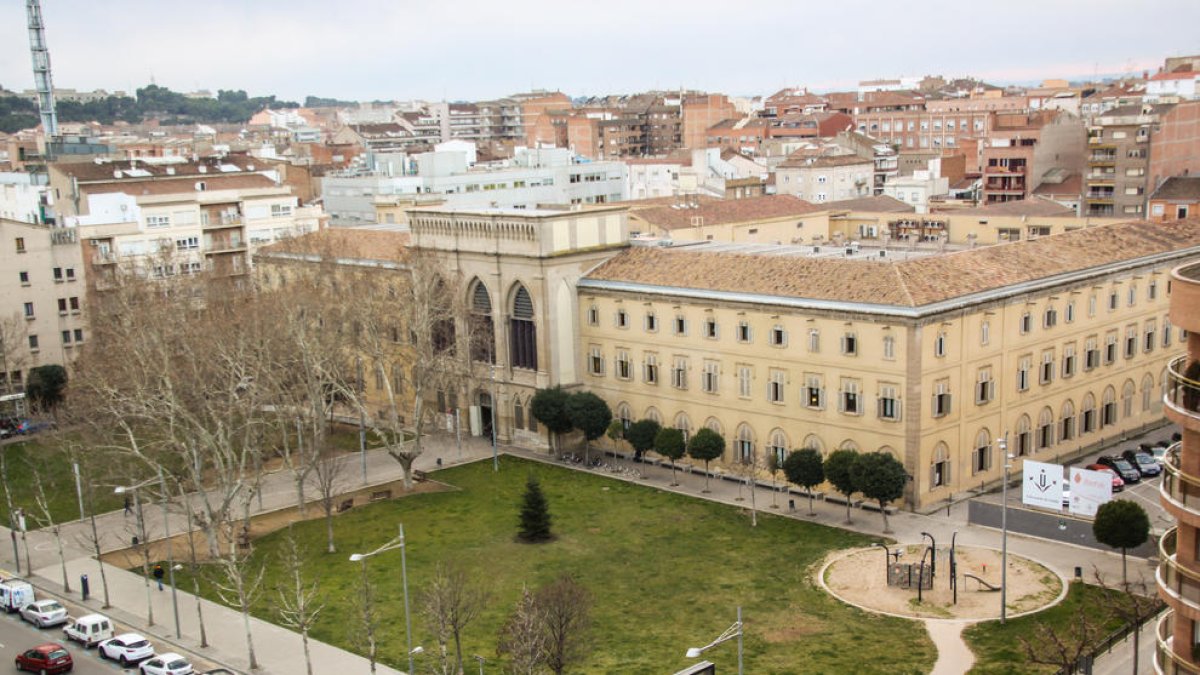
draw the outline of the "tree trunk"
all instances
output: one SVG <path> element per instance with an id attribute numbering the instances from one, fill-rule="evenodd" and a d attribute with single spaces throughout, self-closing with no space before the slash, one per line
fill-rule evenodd
<path id="1" fill-rule="evenodd" d="M 1127 556 L 1126 558 L 1127 549 L 1123 547 L 1122 550 L 1122 573 L 1123 585 L 1127 587 Z"/>
<path id="2" fill-rule="evenodd" d="M 678 484 L 676 480 L 675 468 L 674 459 L 672 459 L 671 462 L 671 486 L 677 486 Z"/>
<path id="3" fill-rule="evenodd" d="M 302 642 L 307 675 L 313 675 L 312 666 L 307 627 L 302 632 Z"/>
<path id="4" fill-rule="evenodd" d="M 242 616 L 248 652 L 249 662 L 249 666 L 251 670 L 257 670 L 259 667 L 256 657 L 249 617 L 249 608 L 245 601 L 242 602 Z"/>
<path id="5" fill-rule="evenodd" d="M 814 499 L 812 487 L 811 486 L 806 488 L 808 495 L 809 511 L 808 515 L 812 516 L 815 515 L 814 506 Z"/>
<path id="6" fill-rule="evenodd" d="M 750 494 L 752 519 L 752 527 L 756 527 L 757 523 L 756 498 L 756 486 L 753 477 L 748 478 Z"/>
<path id="7" fill-rule="evenodd" d="M 454 633 L 456 655 L 456 666 L 457 668 L 455 672 L 460 674 L 464 672 L 463 667 L 463 661 L 461 644 L 460 631 L 455 628 Z"/>
<path id="8" fill-rule="evenodd" d="M 709 476 L 710 478 L 709 469 L 709 461 L 705 459 L 705 484 L 704 493 L 709 493 Z"/>
<path id="9" fill-rule="evenodd" d="M 104 599 L 104 603 L 101 609 L 109 609 L 111 606 L 104 564 L 101 560 L 101 556 L 102 552 L 94 512 L 91 505 L 91 497 L 89 493 L 89 516 L 92 533 L 92 537 L 99 569 Z"/>
<path id="10" fill-rule="evenodd" d="M 883 500 L 879 500 L 879 504 L 881 515 L 882 513 L 884 527 L 883 532 L 885 534 L 891 534 L 892 532 L 889 527 L 888 517 L 885 504 Z"/>
<path id="11" fill-rule="evenodd" d="M 327 540 L 327 553 L 336 553 L 336 548 L 334 540 L 333 513 L 333 503 L 331 499 L 325 506 L 325 513 Z"/>
<path id="12" fill-rule="evenodd" d="M 193 520 L 191 505 L 185 495 L 183 500 L 188 522 L 189 562 L 190 566 L 189 570 L 191 574 L 193 583 L 193 595 L 195 600 L 200 636 L 200 645 L 203 649 L 208 646 L 205 624 L 203 615 L 196 555 Z"/>
<path id="13" fill-rule="evenodd" d="M 847 516 L 846 521 L 847 525 L 852 523 L 851 512 L 851 499 L 849 494 L 845 494 L 846 502 L 846 510 Z"/>
<path id="14" fill-rule="evenodd" d="M 71 591 L 65 558 L 64 549 L 61 536 L 61 531 L 59 525 L 55 525 L 52 529 L 56 542 L 58 555 L 60 559 L 61 573 L 62 572 L 64 592 L 70 593 Z"/>

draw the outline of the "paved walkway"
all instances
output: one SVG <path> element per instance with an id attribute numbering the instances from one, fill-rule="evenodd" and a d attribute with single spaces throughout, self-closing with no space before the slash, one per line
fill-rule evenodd
<path id="1" fill-rule="evenodd" d="M 711 492 L 705 493 L 703 475 L 677 471 L 678 486 L 671 486 L 671 468 L 605 458 L 608 462 L 642 472 L 641 479 L 612 473 L 614 478 L 630 480 L 654 487 L 770 513 L 881 536 L 883 521 L 880 514 L 854 509 L 852 523 L 846 526 L 844 506 L 817 501 L 815 516 L 808 516 L 806 500 L 796 498 L 797 509 L 789 510 L 787 494 L 773 494 L 769 488 L 757 487 L 751 500 L 750 489 L 728 480 L 710 480 Z M 194 596 L 178 591 L 181 637 L 175 640 L 170 592 L 151 591 L 149 604 L 156 624 L 146 632 L 160 642 L 169 639 L 212 660 L 240 670 L 248 669 L 248 660 L 240 612 L 201 600 L 210 647 L 201 648 Z M 900 512 L 889 517 L 891 536 L 903 544 L 920 543 L 928 532 L 944 547 L 956 531 L 958 544 L 1000 548 L 1000 532 L 967 524 L 965 502 L 931 515 Z M 1072 579 L 1076 565 L 1083 568 L 1088 580 L 1095 568 L 1108 578 L 1118 578 L 1121 563 L 1119 554 L 1009 534 L 1009 550 L 1044 563 L 1065 579 Z M 304 672 L 299 634 L 253 618 L 251 628 L 262 674 L 291 675 Z M 142 576 L 107 565 L 106 572 L 114 608 L 103 611 L 134 625 L 148 625 L 150 612 Z M 100 608 L 99 564 L 89 555 L 90 525 L 79 521 L 63 525 L 71 587 L 78 594 L 78 575 L 89 573 L 95 609 Z M 415 467 L 428 472 L 438 467 L 491 457 L 492 448 L 481 439 L 464 439 L 460 450 L 452 435 L 426 439 L 424 453 L 416 460 Z M 402 476 L 401 467 L 381 450 L 367 452 L 365 473 L 359 455 L 347 456 L 343 482 L 346 488 L 362 488 L 364 473 L 372 484 L 390 483 Z M 28 534 L 35 582 L 52 590 L 61 589 L 62 576 L 56 548 L 50 533 L 32 532 Z M 283 470 L 266 476 L 250 510 L 260 513 L 294 506 L 297 495 L 291 473 Z M 315 673 L 369 673 L 366 659 L 323 643 L 311 642 Z M 126 548 L 132 535 L 134 519 L 119 511 L 96 517 L 104 551 Z M 949 639 L 949 630 L 930 631 L 941 652 L 935 673 L 964 673 L 969 667 L 966 645 Z M 158 505 L 143 507 L 148 540 L 160 539 L 169 525 L 170 533 L 180 533 L 187 525 L 182 510 L 172 510 L 165 519 Z M 544 452 L 506 448 L 505 452 L 586 471 L 604 471 L 558 461 Z M 1153 575 L 1153 565 L 1132 558 L 1129 570 Z M 0 544 L 0 564 L 12 565 L 12 547 Z M 389 674 L 399 672 L 380 666 L 379 672 Z M 9 532 L 0 528 L 0 542 Z M 307 494 L 310 499 L 318 493 L 310 488 Z"/>
<path id="2" fill-rule="evenodd" d="M 957 675 L 968 672 L 975 662 L 975 657 L 963 639 L 961 634 L 964 629 L 973 623 L 966 621 L 961 622 L 940 620 L 941 621 L 926 621 L 925 626 L 937 650 L 938 656 L 931 675 Z"/>

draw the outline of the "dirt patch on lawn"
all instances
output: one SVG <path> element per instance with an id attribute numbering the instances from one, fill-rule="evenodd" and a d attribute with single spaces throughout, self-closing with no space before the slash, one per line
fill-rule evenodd
<path id="1" fill-rule="evenodd" d="M 836 596 L 846 602 L 870 610 L 917 618 L 972 619 L 990 619 L 999 617 L 1000 593 L 989 589 L 989 585 L 999 588 L 1001 578 L 1001 556 L 998 550 L 960 546 L 956 551 L 958 578 L 957 604 L 950 588 L 949 559 L 939 554 L 932 589 L 924 589 L 919 603 L 915 586 L 911 590 L 887 585 L 883 552 L 877 548 L 860 549 L 838 557 L 825 568 L 825 586 Z M 1009 615 L 1039 610 L 1052 604 L 1062 595 L 1063 581 L 1045 566 L 1026 558 L 1008 554 L 1007 601 Z M 907 546 L 900 559 L 901 563 L 919 563 L 923 550 L 921 546 Z"/>
<path id="2" fill-rule="evenodd" d="M 368 487 L 343 494 L 336 499 L 335 517 L 340 514 L 376 502 L 422 494 L 456 490 L 453 486 L 427 479 L 414 482 L 412 489 L 406 492 L 402 480 Z M 252 516 L 248 534 L 250 545 L 257 539 L 284 528 L 291 523 L 324 518 L 324 508 L 318 500 L 307 503 L 303 517 L 297 507 L 289 507 Z M 147 546 L 150 562 L 168 559 L 168 546 L 176 562 L 190 559 L 188 534 L 180 534 L 167 539 L 156 540 Z M 141 568 L 143 558 L 142 547 L 131 547 L 107 552 L 101 556 L 102 561 L 125 569 Z M 197 562 L 209 560 L 208 542 L 203 533 L 197 531 L 190 534 L 196 552 Z M 223 538 L 220 545 L 223 552 L 229 549 L 229 541 Z"/>

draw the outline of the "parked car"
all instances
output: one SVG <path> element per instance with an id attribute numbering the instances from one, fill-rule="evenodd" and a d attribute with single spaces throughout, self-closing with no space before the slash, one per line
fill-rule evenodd
<path id="1" fill-rule="evenodd" d="M 1096 463 L 1101 465 L 1108 466 L 1120 476 L 1126 484 L 1135 483 L 1140 481 L 1141 475 L 1139 471 L 1132 465 L 1121 457 L 1103 456 L 1098 458 Z"/>
<path id="2" fill-rule="evenodd" d="M 154 651 L 150 642 L 140 634 L 132 633 L 126 633 L 101 642 L 97 645 L 97 653 L 103 659 L 114 659 L 124 666 L 146 660 L 154 656 Z"/>
<path id="3" fill-rule="evenodd" d="M 1117 492 L 1122 491 L 1125 485 L 1124 481 L 1116 471 L 1110 467 L 1105 465 L 1096 463 L 1086 466 L 1086 469 L 1094 471 L 1102 471 L 1111 474 L 1112 478 L 1112 491 Z"/>
<path id="4" fill-rule="evenodd" d="M 63 646 L 56 643 L 45 643 L 19 653 L 15 659 L 15 665 L 18 671 L 38 672 L 45 675 L 70 672 L 73 668 L 73 661 L 71 655 Z"/>
<path id="5" fill-rule="evenodd" d="M 193 675 L 194 670 L 191 664 L 181 655 L 174 653 L 165 653 L 154 657 L 140 664 L 138 671 L 140 675 Z"/>
<path id="6" fill-rule="evenodd" d="M 1163 446 L 1155 446 L 1151 449 L 1150 453 L 1157 463 L 1161 466 L 1166 462 L 1166 457 L 1168 446 Z"/>
<path id="7" fill-rule="evenodd" d="M 0 583 L 0 608 L 9 613 L 18 611 L 23 607 L 35 601 L 33 587 L 27 582 L 18 578 L 10 578 Z"/>
<path id="8" fill-rule="evenodd" d="M 64 637 L 68 640 L 72 640 L 80 643 L 87 649 L 103 641 L 108 640 L 114 637 L 114 632 L 111 620 L 101 614 L 89 614 L 68 622 L 63 628 Z"/>
<path id="9" fill-rule="evenodd" d="M 1134 467 L 1140 473 L 1142 477 L 1152 477 L 1160 475 L 1162 471 L 1162 467 L 1154 458 L 1150 452 L 1142 449 L 1128 449 L 1121 456 Z"/>
<path id="10" fill-rule="evenodd" d="M 26 605 L 20 609 L 20 618 L 42 628 L 63 624 L 68 621 L 67 609 L 57 601 L 52 599 L 45 599 L 35 601 Z"/>
<path id="11" fill-rule="evenodd" d="M 0 419 L 0 430 L 7 431 L 7 435 L 21 435 L 26 433 L 28 428 L 28 421 L 17 417 L 4 417 Z"/>

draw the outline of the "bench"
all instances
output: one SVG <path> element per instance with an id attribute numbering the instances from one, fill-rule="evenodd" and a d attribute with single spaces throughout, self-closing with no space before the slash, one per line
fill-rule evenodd
<path id="1" fill-rule="evenodd" d="M 369 494 L 369 501 L 372 502 L 387 500 L 391 498 L 392 494 L 390 489 L 386 490 L 374 491 Z"/>
<path id="2" fill-rule="evenodd" d="M 412 476 L 413 480 L 418 482 L 425 481 L 427 478 L 426 472 L 421 470 L 414 469 L 412 472 Z"/>
<path id="3" fill-rule="evenodd" d="M 354 502 L 352 498 L 344 500 L 338 504 L 337 511 L 339 513 L 349 510 L 354 506 Z"/>
<path id="4" fill-rule="evenodd" d="M 877 502 L 862 501 L 859 507 L 863 510 L 867 510 L 877 512 L 881 511 Z M 887 505 L 882 511 L 888 515 L 894 515 L 896 511 L 895 506 Z"/>
<path id="5" fill-rule="evenodd" d="M 839 493 L 832 493 L 826 495 L 824 501 L 828 503 L 833 503 L 841 505 L 849 504 L 851 506 L 858 507 L 862 502 L 862 500 L 849 499 Z"/>

